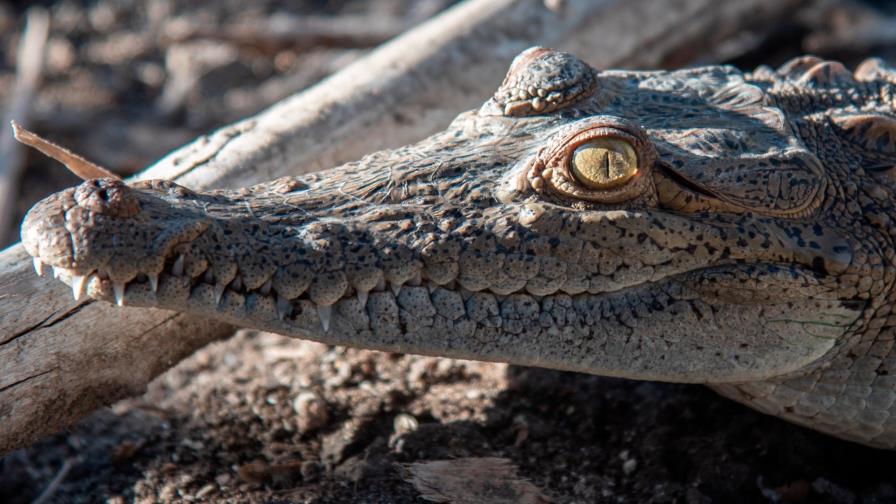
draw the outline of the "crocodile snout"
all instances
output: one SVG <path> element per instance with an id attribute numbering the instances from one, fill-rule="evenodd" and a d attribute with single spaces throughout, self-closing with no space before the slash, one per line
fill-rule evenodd
<path id="1" fill-rule="evenodd" d="M 74 192 L 75 201 L 79 206 L 96 213 L 122 218 L 132 217 L 139 212 L 140 206 L 137 198 L 133 191 L 123 181 L 116 179 L 104 178 L 85 181 L 76 188 Z"/>

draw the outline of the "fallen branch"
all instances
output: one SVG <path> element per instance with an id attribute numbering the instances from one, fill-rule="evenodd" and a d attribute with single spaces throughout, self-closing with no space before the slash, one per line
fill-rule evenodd
<path id="1" fill-rule="evenodd" d="M 349 161 L 375 149 L 406 144 L 444 127 L 458 112 L 478 105 L 497 87 L 512 57 L 525 48 L 537 44 L 572 50 L 596 66 L 653 66 L 684 53 L 700 56 L 692 47 L 710 48 L 711 34 L 736 34 L 745 21 L 760 24 L 792 10 L 801 0 L 745 0 L 737 3 L 711 0 L 680 0 L 672 10 L 664 0 L 578 0 L 552 1 L 553 11 L 537 0 L 469 0 L 405 34 L 305 92 L 285 100 L 258 115 L 222 129 L 170 154 L 138 177 L 172 179 L 195 189 L 242 186 L 288 174 L 305 173 Z M 207 343 L 232 332 L 225 324 L 166 311 L 116 307 L 96 301 L 72 302 L 70 288 L 50 278 L 40 278 L 31 270 L 31 260 L 18 244 L 0 255 L 0 453 L 22 446 L 120 398 L 141 393 L 152 378 Z"/>
<path id="2" fill-rule="evenodd" d="M 9 235 L 10 228 L 13 224 L 15 196 L 25 157 L 22 147 L 14 141 L 8 130 L 9 119 L 16 119 L 26 124 L 29 118 L 32 99 L 40 82 L 43 72 L 49 28 L 49 16 L 46 10 L 39 7 L 28 9 L 26 16 L 26 26 L 20 39 L 16 62 L 17 69 L 15 82 L 5 114 L 7 119 L 0 124 L 0 241 L 6 240 Z"/>
<path id="3" fill-rule="evenodd" d="M 194 39 L 207 39 L 222 40 L 238 46 L 247 46 L 273 53 L 286 48 L 301 49 L 316 47 L 365 48 L 373 47 L 399 35 L 408 28 L 407 22 L 402 19 L 382 16 L 342 16 L 334 17 L 280 15 L 247 21 L 239 20 L 224 26 L 218 26 L 187 20 L 179 20 L 175 23 L 170 24 L 162 35 L 163 43 L 171 43 Z"/>

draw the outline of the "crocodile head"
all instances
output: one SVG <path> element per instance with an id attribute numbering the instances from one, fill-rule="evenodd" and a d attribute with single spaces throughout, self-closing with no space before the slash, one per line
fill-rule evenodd
<path id="1" fill-rule="evenodd" d="M 820 366 L 861 336 L 886 300 L 892 277 L 883 266 L 891 257 L 888 228 L 889 189 L 873 180 L 871 155 L 854 146 L 869 141 L 868 123 L 850 112 L 881 98 L 881 77 L 867 68 L 856 77 L 833 64 L 805 58 L 774 72 L 763 68 L 752 74 L 719 66 L 667 72 L 597 71 L 569 54 L 535 47 L 517 56 L 498 92 L 478 110 L 461 114 L 446 130 L 416 144 L 382 152 L 324 172 L 270 182 L 234 191 L 195 192 L 169 181 L 126 182 L 100 178 L 48 197 L 30 211 L 22 227 L 23 244 L 39 264 L 50 264 L 75 293 L 122 304 L 173 309 L 318 341 L 388 350 L 490 360 L 636 378 L 715 383 L 745 382 L 792 375 Z M 874 97 L 837 91 L 840 78 L 854 89 L 878 89 Z M 892 139 L 879 132 L 875 146 L 884 160 Z"/>

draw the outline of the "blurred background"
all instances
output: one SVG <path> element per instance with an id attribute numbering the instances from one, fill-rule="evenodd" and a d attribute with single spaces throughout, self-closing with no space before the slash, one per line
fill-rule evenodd
<path id="1" fill-rule="evenodd" d="M 270 502 L 419 502 L 417 495 L 391 468 L 393 463 L 429 456 L 506 455 L 558 502 L 896 502 L 896 457 L 818 435 L 754 413 L 698 387 L 630 382 L 565 373 L 330 348 L 246 331 L 232 340 L 205 349 L 153 383 L 147 397 L 126 401 L 96 414 L 63 433 L 0 460 L 0 502 L 125 502 L 251 500 Z M 0 107 L 38 133 L 122 175 L 132 174 L 197 136 L 254 113 L 325 78 L 387 40 L 457 3 L 451 0 L 221 0 L 64 0 L 33 2 L 0 2 Z M 658 68 L 726 62 L 748 70 L 760 65 L 776 66 L 806 52 L 841 61 L 850 69 L 871 55 L 896 64 L 896 2 L 889 0 L 805 0 L 776 18 L 758 24 L 745 17 L 742 29 L 720 46 L 691 47 L 665 57 Z M 0 183 L 11 189 L 2 197 L 11 210 L 0 230 L 0 249 L 18 241 L 18 223 L 29 207 L 44 195 L 79 182 L 58 164 L 29 149 L 12 163 L 0 138 Z M 313 385 L 322 387 L 329 403 L 319 425 L 282 426 L 296 416 L 292 405 L 280 412 L 280 400 Z M 38 26 L 48 22 L 41 65 L 23 47 L 27 25 Z M 676 1 L 655 1 L 656 12 L 676 7 Z M 396 431 L 416 431 L 399 444 Z M 30 87 L 16 84 L 32 72 Z M 292 367 L 276 367 L 286 357 Z M 392 378 L 398 385 L 376 385 Z"/>

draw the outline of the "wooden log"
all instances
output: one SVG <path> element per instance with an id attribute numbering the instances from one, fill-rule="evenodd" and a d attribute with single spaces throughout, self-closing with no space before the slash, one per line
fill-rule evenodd
<path id="1" fill-rule="evenodd" d="M 312 88 L 279 103 L 256 116 L 223 128 L 174 152 L 145 171 L 138 178 L 167 178 L 195 189 L 242 186 L 288 174 L 305 173 L 349 161 L 376 149 L 407 144 L 444 127 L 458 112 L 477 106 L 495 90 L 514 55 L 533 44 L 571 50 L 596 66 L 654 66 L 666 61 L 705 57 L 715 44 L 706 42 L 737 33 L 746 22 L 760 24 L 795 9 L 803 0 L 744 0 L 736 3 L 711 0 L 468 0 L 403 35 Z M 98 407 L 142 392 L 152 378 L 210 341 L 231 334 L 233 329 L 221 323 L 167 311 L 117 307 L 97 301 L 73 302 L 69 288 L 52 278 L 35 276 L 30 259 L 19 244 L 0 253 L 0 453 L 17 448 L 69 424 Z"/>

